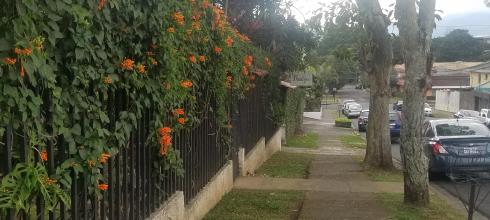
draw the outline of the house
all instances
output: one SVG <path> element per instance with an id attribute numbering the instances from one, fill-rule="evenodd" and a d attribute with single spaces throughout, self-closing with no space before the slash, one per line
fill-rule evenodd
<path id="1" fill-rule="evenodd" d="M 478 110 L 484 107 L 490 107 L 490 93 L 485 93 L 483 89 L 488 86 L 490 92 L 490 83 L 487 85 L 490 80 L 490 62 L 482 63 L 477 63 L 473 62 L 469 63 L 461 62 L 456 62 L 460 64 L 450 64 L 454 67 L 465 67 L 460 69 L 449 69 L 444 66 L 434 67 L 432 79 L 432 86 L 433 94 L 435 94 L 435 109 L 452 112 L 456 112 L 460 109 L 467 109 Z"/>

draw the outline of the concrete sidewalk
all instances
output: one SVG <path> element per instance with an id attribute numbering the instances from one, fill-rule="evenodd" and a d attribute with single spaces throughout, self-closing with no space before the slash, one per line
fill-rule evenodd
<path id="1" fill-rule="evenodd" d="M 339 140 L 339 136 L 352 134 L 352 129 L 334 128 L 334 114 L 328 110 L 323 112 L 322 120 L 304 119 L 304 131 L 319 133 L 319 149 L 308 149 L 284 147 L 285 152 L 314 154 L 315 156 L 310 166 L 308 179 L 269 178 L 265 177 L 241 177 L 235 183 L 234 188 L 239 189 L 274 190 L 298 190 L 305 191 L 305 197 L 299 219 L 337 219 L 347 220 L 362 219 L 373 220 L 388 219 L 387 214 L 382 205 L 378 203 L 376 193 L 403 193 L 403 183 L 391 182 L 371 182 L 364 173 L 358 161 L 354 160 L 354 156 L 364 156 L 364 150 L 345 148 Z"/>

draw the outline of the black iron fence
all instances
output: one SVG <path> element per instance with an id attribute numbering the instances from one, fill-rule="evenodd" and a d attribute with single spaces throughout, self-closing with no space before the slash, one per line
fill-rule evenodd
<path id="1" fill-rule="evenodd" d="M 269 107 L 270 103 L 262 82 L 258 81 L 255 89 L 250 90 L 244 99 L 235 104 L 236 108 L 233 112 L 233 129 L 229 129 L 220 127 L 214 114 L 210 111 L 202 116 L 199 124 L 190 130 L 185 130 L 173 135 L 173 146 L 180 151 L 185 173 L 181 177 L 174 171 L 157 162 L 153 147 L 147 142 L 154 117 L 151 108 L 144 112 L 138 122 L 136 128 L 132 133 L 128 144 L 120 149 L 119 153 L 111 157 L 101 172 L 107 179 L 109 188 L 100 199 L 89 188 L 90 176 L 83 173 L 76 174 L 72 171 L 71 178 L 71 207 L 66 207 L 60 202 L 53 211 L 45 212 L 42 197 L 35 197 L 34 208 L 27 212 L 21 212 L 16 215 L 13 210 L 0 210 L 0 219 L 133 219 L 143 219 L 147 217 L 154 211 L 175 192 L 179 190 L 183 190 L 186 203 L 192 200 L 209 181 L 230 159 L 236 161 L 237 147 L 244 147 L 247 152 L 252 149 L 260 138 L 265 137 L 268 141 L 277 129 L 271 116 Z M 21 130 L 14 131 L 11 126 L 7 126 L 1 142 L 0 155 L 0 178 L 4 177 L 20 162 L 27 161 L 26 156 L 31 149 L 28 145 L 25 132 Z M 49 156 L 47 162 L 48 174 L 53 174 L 55 170 L 66 158 L 68 147 L 63 138 L 59 137 L 56 141 L 49 142 L 46 148 Z M 115 121 L 119 113 L 127 108 L 128 98 L 122 95 L 109 100 L 107 107 L 111 121 Z M 229 143 L 226 138 L 231 136 L 233 145 Z M 50 117 L 47 111 L 48 122 Z"/>

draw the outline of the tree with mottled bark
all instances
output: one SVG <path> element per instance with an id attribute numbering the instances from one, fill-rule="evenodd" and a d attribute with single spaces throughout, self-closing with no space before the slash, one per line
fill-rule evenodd
<path id="1" fill-rule="evenodd" d="M 390 23 L 389 19 L 383 13 L 378 0 L 356 0 L 362 19 L 363 26 L 366 32 L 368 40 L 364 42 L 362 49 L 363 51 L 362 62 L 368 74 L 370 89 L 370 107 L 369 120 L 367 132 L 367 146 L 365 158 L 365 166 L 389 169 L 393 168 L 391 149 L 391 143 L 389 129 L 389 109 L 390 91 L 389 82 L 393 56 L 391 40 L 387 28 Z"/>
<path id="2" fill-rule="evenodd" d="M 402 162 L 404 165 L 404 199 L 406 203 L 421 205 L 429 204 L 428 160 L 422 141 L 422 127 L 424 120 L 424 109 L 425 95 L 427 90 L 430 86 L 430 75 L 432 66 L 431 43 L 435 14 L 435 0 L 396 0 L 395 16 L 398 21 L 398 26 L 405 66 L 404 105 L 402 110 L 401 119 L 401 150 Z"/>

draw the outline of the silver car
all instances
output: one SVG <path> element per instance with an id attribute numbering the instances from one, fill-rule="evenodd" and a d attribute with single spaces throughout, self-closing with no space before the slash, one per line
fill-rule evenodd
<path id="1" fill-rule="evenodd" d="M 359 103 L 348 103 L 345 110 L 345 115 L 349 118 L 355 118 L 359 117 L 360 113 L 361 113 L 362 107 Z"/>

